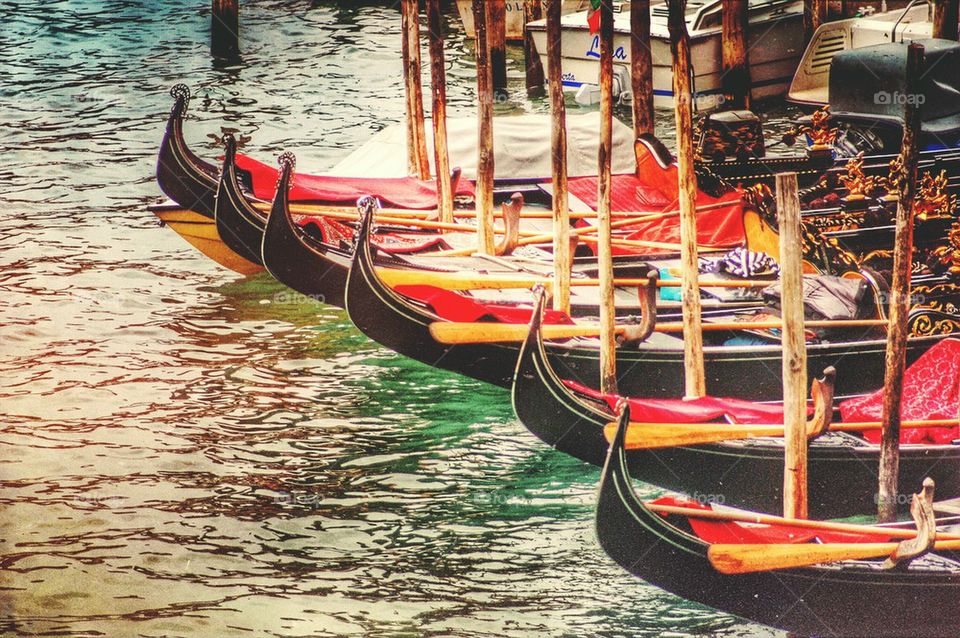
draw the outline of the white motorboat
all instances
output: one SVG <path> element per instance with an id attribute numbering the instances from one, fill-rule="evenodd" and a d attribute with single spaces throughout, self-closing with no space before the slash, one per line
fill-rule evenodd
<path id="1" fill-rule="evenodd" d="M 524 35 L 524 0 L 505 0 L 506 30 L 506 39 L 511 40 L 522 40 Z M 468 38 L 475 38 L 475 29 L 472 10 L 472 0 L 457 0 L 456 5 Z M 590 5 L 589 0 L 562 0 L 561 12 L 565 14 L 587 10 Z"/>
<path id="2" fill-rule="evenodd" d="M 914 0 L 904 8 L 822 24 L 815 32 L 794 75 L 787 97 L 790 102 L 818 107 L 829 103 L 829 72 L 834 55 L 842 51 L 893 42 L 902 42 L 930 37 L 932 33 L 932 22 L 929 14 L 933 6 Z"/>
<path id="3" fill-rule="evenodd" d="M 802 23 L 803 0 L 749 0 L 748 44 L 752 99 L 780 96 L 786 91 L 804 47 Z M 694 93 L 698 109 L 708 109 L 723 106 L 722 88 L 721 33 L 722 27 L 721 0 L 688 0 L 686 12 L 687 26 L 690 35 Z M 591 96 L 597 92 L 600 48 L 599 35 L 590 33 L 586 11 L 563 16 L 562 25 L 562 66 L 565 89 L 577 91 L 581 102 L 594 102 Z M 655 107 L 670 107 L 673 103 L 672 78 L 672 60 L 665 2 L 651 6 L 651 47 L 653 63 L 653 82 Z M 630 92 L 630 19 L 627 4 L 615 5 L 614 76 L 614 93 L 627 96 Z M 544 66 L 546 64 L 546 44 L 545 19 L 528 24 Z"/>

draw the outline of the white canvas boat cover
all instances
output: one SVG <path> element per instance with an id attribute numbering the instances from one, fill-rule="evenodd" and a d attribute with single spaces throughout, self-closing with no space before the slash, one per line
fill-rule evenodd
<path id="1" fill-rule="evenodd" d="M 502 116 L 494 118 L 495 177 L 500 178 L 548 178 L 551 174 L 551 116 L 544 114 L 525 114 L 514 116 Z M 407 159 L 405 125 L 397 124 L 382 130 L 336 165 L 327 174 L 344 176 L 395 177 L 407 174 Z M 568 156 L 568 176 L 596 175 L 600 119 L 599 112 L 567 115 Z M 475 118 L 448 118 L 448 142 L 451 167 L 460 167 L 466 179 L 475 179 L 477 159 L 477 122 Z M 635 169 L 632 129 L 614 118 L 612 165 L 613 173 L 632 173 Z M 428 154 L 433 172 L 432 123 L 426 120 Z"/>

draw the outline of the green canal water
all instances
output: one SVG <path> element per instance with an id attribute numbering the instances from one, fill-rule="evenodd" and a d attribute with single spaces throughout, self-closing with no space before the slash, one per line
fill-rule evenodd
<path id="1" fill-rule="evenodd" d="M 676 598 L 627 575 L 606 558 L 593 537 L 592 508 L 599 472 L 540 445 L 513 417 L 507 392 L 407 361 L 360 336 L 342 312 L 295 295 L 263 275 L 243 279 L 201 256 L 144 209 L 160 195 L 152 174 L 173 84 L 186 81 L 195 94 L 187 124 L 189 143 L 207 158 L 220 152 L 214 135 L 231 129 L 251 138 L 243 150 L 268 162 L 282 150 L 294 150 L 304 171 L 321 172 L 402 114 L 399 15 L 392 3 L 259 0 L 241 3 L 243 62 L 223 67 L 209 58 L 207 1 L 0 1 L 0 503 L 0 633 L 13 636 L 765 636 L 778 634 Z M 446 7 L 451 114 L 471 114 L 473 106 L 472 44 L 465 42 L 452 4 Z M 499 115 L 547 109 L 523 95 L 519 51 L 511 51 L 511 99 L 497 107 Z"/>

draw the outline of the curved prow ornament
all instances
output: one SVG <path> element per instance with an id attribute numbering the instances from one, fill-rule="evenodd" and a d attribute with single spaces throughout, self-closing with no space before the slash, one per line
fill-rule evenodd
<path id="1" fill-rule="evenodd" d="M 289 189 L 292 181 L 292 177 L 296 163 L 295 156 L 289 152 L 284 152 L 278 158 L 278 164 L 280 168 L 276 191 L 269 216 L 272 218 L 278 219 L 289 215 Z"/>
<path id="2" fill-rule="evenodd" d="M 832 421 L 834 406 L 834 392 L 836 373 L 835 367 L 830 366 L 825 369 L 822 378 L 812 380 L 811 392 L 814 408 L 814 414 L 808 419 L 807 428 L 807 439 L 815 439 L 828 431 Z"/>
<path id="3" fill-rule="evenodd" d="M 635 345 L 647 340 L 656 328 L 656 307 L 657 285 L 660 272 L 652 268 L 646 275 L 647 283 L 638 287 L 638 296 L 641 314 L 641 320 L 639 324 L 626 326 L 624 330 L 618 338 L 618 342 L 622 345 Z"/>
<path id="4" fill-rule="evenodd" d="M 929 477 L 924 480 L 922 489 L 920 494 L 913 494 L 910 510 L 917 528 L 917 536 L 900 542 L 894 552 L 884 561 L 883 568 L 890 569 L 897 567 L 905 567 L 910 561 L 931 551 L 936 543 L 936 521 L 933 509 L 934 487 L 934 481 Z"/>
<path id="5" fill-rule="evenodd" d="M 512 195 L 509 201 L 502 204 L 502 213 L 504 224 L 504 235 L 499 243 L 495 246 L 495 255 L 499 256 L 506 255 L 510 255 L 517 246 L 519 240 L 520 220 L 520 216 L 524 203 L 524 198 L 522 194 L 518 192 Z"/>

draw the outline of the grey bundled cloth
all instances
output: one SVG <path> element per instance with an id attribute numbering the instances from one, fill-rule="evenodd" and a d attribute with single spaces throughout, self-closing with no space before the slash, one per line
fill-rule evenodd
<path id="1" fill-rule="evenodd" d="M 816 276 L 803 276 L 803 298 L 806 318 L 813 320 L 836 320 L 860 318 L 860 313 L 872 311 L 863 303 L 869 290 L 867 282 L 861 279 L 846 279 L 834 276 L 818 275 Z M 767 304 L 779 310 L 781 299 L 781 286 L 779 281 L 762 290 L 763 298 Z"/>

